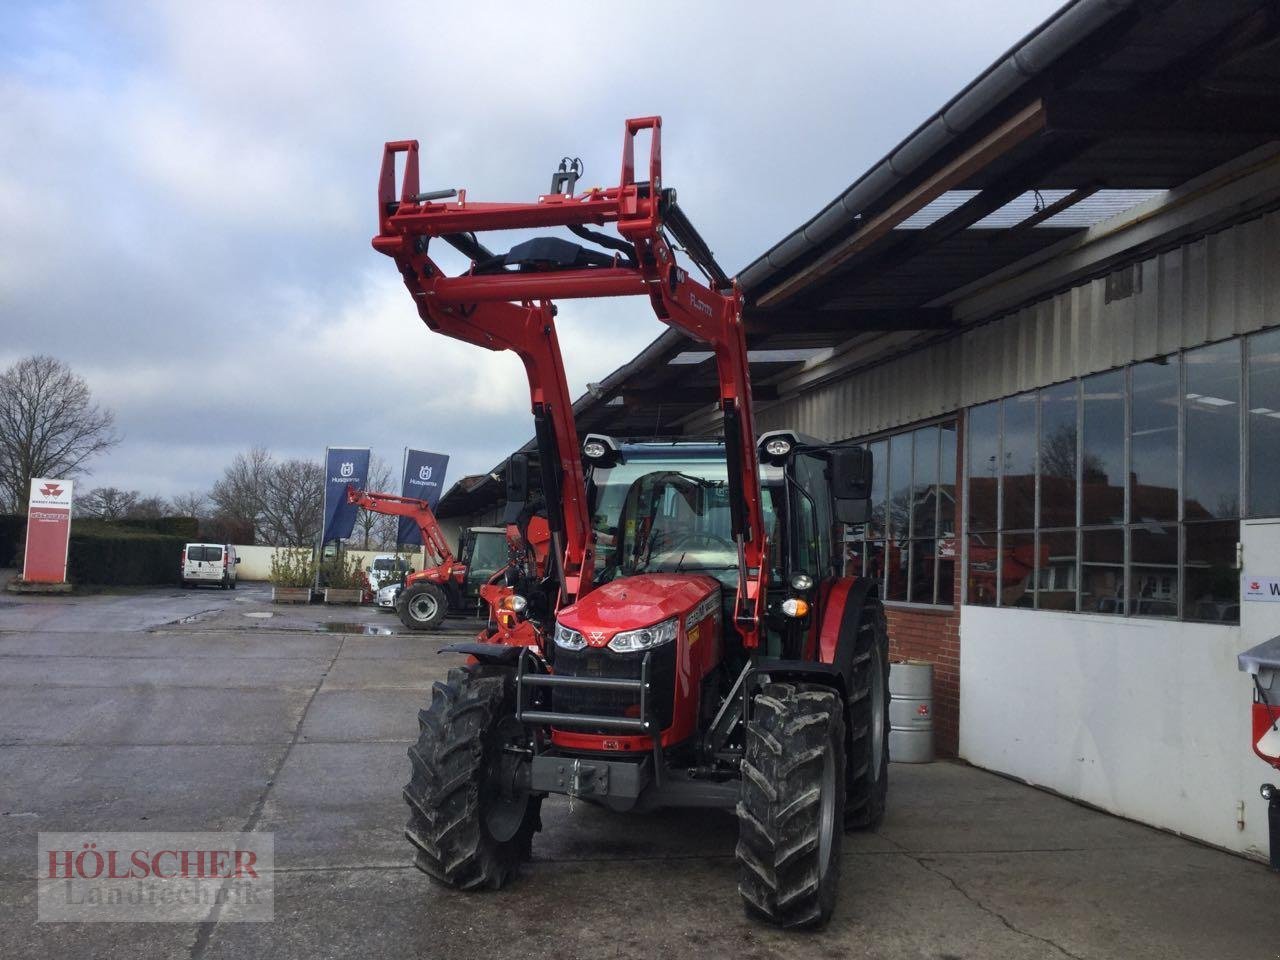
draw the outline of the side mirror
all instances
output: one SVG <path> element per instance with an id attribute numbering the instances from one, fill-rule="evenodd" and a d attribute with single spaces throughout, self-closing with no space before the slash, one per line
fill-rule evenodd
<path id="1" fill-rule="evenodd" d="M 838 448 L 832 451 L 830 463 L 831 485 L 836 521 L 848 524 L 866 523 L 870 515 L 870 501 L 873 473 L 872 453 L 867 447 L 852 446 Z"/>

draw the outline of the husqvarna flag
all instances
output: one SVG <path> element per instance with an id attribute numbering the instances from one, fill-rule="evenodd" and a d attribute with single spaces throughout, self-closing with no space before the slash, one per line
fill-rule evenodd
<path id="1" fill-rule="evenodd" d="M 71 481 L 36 478 L 31 481 L 26 542 L 23 563 L 23 579 L 30 582 L 53 583 L 65 583 L 73 485 Z"/>
<path id="2" fill-rule="evenodd" d="M 448 455 L 406 448 L 401 496 L 427 501 L 433 511 L 436 507 L 444 489 L 444 480 L 449 459 Z M 396 543 L 421 545 L 420 531 L 415 521 L 408 517 L 400 517 Z"/>
<path id="3" fill-rule="evenodd" d="M 327 448 L 325 462 L 324 525 L 322 539 L 322 544 L 351 536 L 359 508 L 347 501 L 347 488 L 349 484 L 361 489 L 366 488 L 370 454 L 369 448 Z"/>

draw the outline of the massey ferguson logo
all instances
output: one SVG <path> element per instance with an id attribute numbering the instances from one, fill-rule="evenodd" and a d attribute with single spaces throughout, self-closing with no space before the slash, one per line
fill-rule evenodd
<path id="1" fill-rule="evenodd" d="M 430 481 L 433 474 L 433 469 L 430 465 L 425 465 L 420 467 L 418 474 L 421 481 L 425 482 Z"/>
<path id="2" fill-rule="evenodd" d="M 354 462 L 343 462 L 340 466 L 340 476 L 343 478 L 348 478 L 354 475 Z"/>
<path id="3" fill-rule="evenodd" d="M 43 485 L 40 489 L 41 495 L 46 497 L 55 498 L 62 496 L 62 489 L 58 484 L 49 482 Z"/>
<path id="4" fill-rule="evenodd" d="M 592 640 L 596 643 L 602 643 L 606 636 L 606 631 L 589 631 L 589 634 Z"/>

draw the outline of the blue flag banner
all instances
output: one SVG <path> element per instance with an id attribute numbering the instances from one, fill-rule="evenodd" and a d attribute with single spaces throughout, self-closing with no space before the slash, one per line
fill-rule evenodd
<path id="1" fill-rule="evenodd" d="M 401 496 L 427 501 L 433 511 L 436 507 L 444 490 L 444 481 L 449 459 L 448 455 L 426 451 L 407 449 L 405 455 Z M 420 531 L 412 518 L 400 517 L 397 538 L 397 543 L 421 545 Z"/>
<path id="2" fill-rule="evenodd" d="M 351 536 L 359 507 L 347 502 L 347 486 L 353 485 L 361 489 L 366 488 L 370 456 L 369 448 L 327 448 L 325 462 L 324 526 L 322 544 Z"/>

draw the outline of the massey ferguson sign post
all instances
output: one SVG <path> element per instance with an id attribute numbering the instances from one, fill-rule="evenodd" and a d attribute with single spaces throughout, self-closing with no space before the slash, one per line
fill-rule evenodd
<path id="1" fill-rule="evenodd" d="M 443 484 L 449 459 L 448 455 L 407 448 L 405 454 L 401 496 L 427 501 L 432 510 L 436 508 L 443 490 Z M 400 517 L 396 543 L 421 545 L 420 529 L 413 517 Z"/>
<path id="2" fill-rule="evenodd" d="M 73 485 L 71 481 L 37 478 L 31 481 L 26 542 L 22 576 L 25 581 L 43 583 L 64 583 L 66 576 Z"/>

